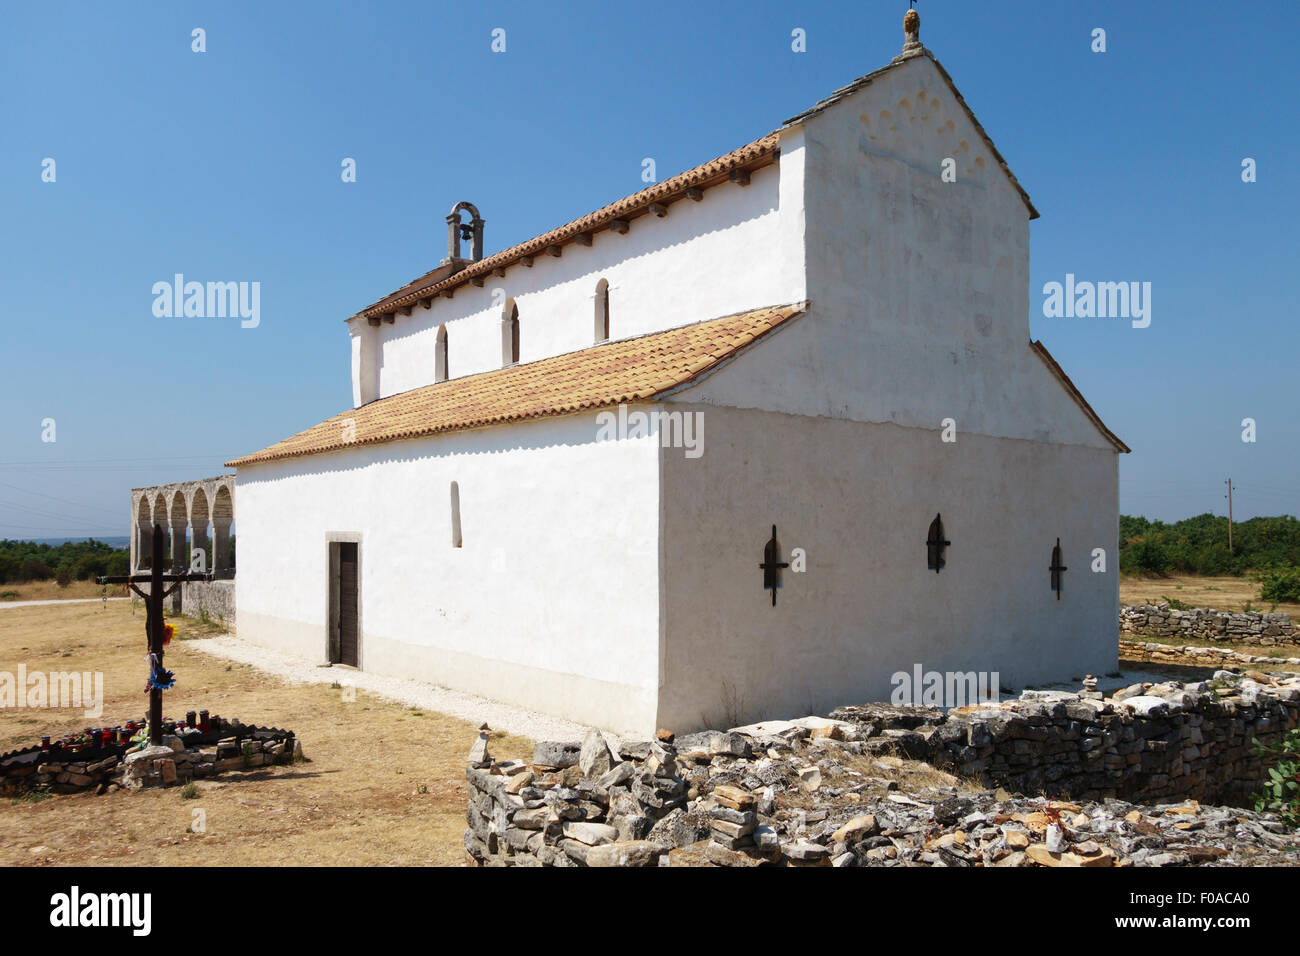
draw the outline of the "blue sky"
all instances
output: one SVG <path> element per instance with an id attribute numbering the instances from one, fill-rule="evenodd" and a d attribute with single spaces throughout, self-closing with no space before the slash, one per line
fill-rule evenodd
<path id="1" fill-rule="evenodd" d="M 457 199 L 476 201 L 487 221 L 487 253 L 519 242 L 641 188 L 641 158 L 654 156 L 661 179 L 747 142 L 899 52 L 904 3 L 655 3 L 257 3 L 5 4 L 0 11 L 0 301 L 4 321 L 0 403 L 0 537 L 127 533 L 130 487 L 222 473 L 222 461 L 280 439 L 351 405 L 346 316 L 437 264 L 445 249 L 445 213 Z M 1236 516 L 1300 512 L 1296 273 L 1300 188 L 1289 164 L 1300 154 L 1292 44 L 1300 31 L 1300 4 L 1187 2 L 920 2 L 923 41 L 940 58 L 1043 214 L 1032 226 L 1031 326 L 1133 454 L 1121 458 L 1121 510 L 1168 520 L 1225 508 L 1223 479 L 1234 478 Z M 193 278 L 261 282 L 261 325 L 243 330 L 237 320 L 155 318 L 151 286 L 179 271 Z M 1083 279 L 1152 282 L 1152 325 L 1136 330 L 1125 320 L 1044 318 L 1041 288 L 1069 272 Z M 342 158 L 357 159 L 357 183 L 340 182 Z M 1241 182 L 1242 158 L 1257 160 L 1258 182 Z M 1091 53 L 1091 31 L 1107 30 L 1107 52 Z M 1240 441 L 1244 417 L 1257 420 L 1258 441 Z M 807 30 L 807 53 L 790 51 L 794 28 Z M 489 49 L 495 27 L 506 29 L 506 53 Z M 193 28 L 206 30 L 206 53 L 191 52 Z M 43 158 L 56 160 L 56 182 L 41 182 Z M 56 420 L 56 442 L 41 442 L 44 418 Z"/>

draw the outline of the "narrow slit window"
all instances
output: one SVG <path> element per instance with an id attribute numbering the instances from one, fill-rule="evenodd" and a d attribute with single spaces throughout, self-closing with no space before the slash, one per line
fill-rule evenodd
<path id="1" fill-rule="evenodd" d="M 449 378 L 448 365 L 448 346 L 446 325 L 439 327 L 437 334 L 435 352 L 435 382 L 443 382 Z"/>
<path id="2" fill-rule="evenodd" d="M 462 532 L 459 489 L 457 482 L 453 481 L 450 485 L 450 506 L 451 540 L 452 548 L 462 548 Z"/>
<path id="3" fill-rule="evenodd" d="M 504 367 L 518 363 L 520 351 L 520 338 L 518 309 L 514 299 L 507 300 L 503 313 L 502 330 L 502 361 Z"/>
<path id="4" fill-rule="evenodd" d="M 610 335 L 609 312 L 609 282 L 603 278 L 597 283 L 595 298 L 595 319 L 594 342 L 599 343 L 609 340 Z"/>

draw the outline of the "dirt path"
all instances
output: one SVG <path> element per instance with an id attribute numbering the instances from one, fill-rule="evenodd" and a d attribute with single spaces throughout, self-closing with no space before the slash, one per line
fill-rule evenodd
<path id="1" fill-rule="evenodd" d="M 200 652 L 184 639 L 189 622 L 183 619 L 165 660 L 178 677 L 176 690 L 167 694 L 166 713 L 174 718 L 199 708 L 252 723 L 293 729 L 302 740 L 308 763 L 223 776 L 197 784 L 197 797 L 187 800 L 179 789 L 0 801 L 0 865 L 311 865 L 462 864 L 465 805 L 464 758 L 475 737 L 475 726 L 467 721 L 392 701 L 358 687 L 354 703 L 326 683 L 293 683 L 243 663 Z M 88 718 L 81 709 L 0 709 L 0 753 L 36 742 L 41 733 L 56 734 L 141 717 L 145 709 L 144 612 L 125 601 L 103 605 L 97 601 L 16 608 L 0 628 L 0 671 L 14 674 L 21 663 L 32 673 L 78 670 L 104 674 L 103 718 Z M 496 734 L 492 746 L 497 753 L 531 753 L 532 739 Z M 204 832 L 190 832 L 201 817 Z"/>
<path id="2" fill-rule="evenodd" d="M 0 609 L 58 605 L 100 603 L 105 600 L 110 601 L 125 601 L 129 598 L 112 597 L 107 599 L 99 598 L 66 599 L 7 602 L 0 602 Z"/>

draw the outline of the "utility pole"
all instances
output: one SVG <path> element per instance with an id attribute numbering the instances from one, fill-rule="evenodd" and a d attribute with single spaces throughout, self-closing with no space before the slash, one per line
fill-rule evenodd
<path id="1" fill-rule="evenodd" d="M 1226 482 L 1228 490 L 1227 496 L 1228 502 L 1228 516 L 1229 520 L 1228 531 L 1228 539 L 1230 556 L 1233 552 L 1233 514 L 1232 495 L 1233 487 L 1231 477 Z"/>

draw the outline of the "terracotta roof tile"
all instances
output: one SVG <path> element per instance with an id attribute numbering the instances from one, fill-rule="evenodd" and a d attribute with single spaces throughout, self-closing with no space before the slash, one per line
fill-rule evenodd
<path id="1" fill-rule="evenodd" d="M 650 204 L 680 198 L 688 188 L 705 188 L 726 181 L 733 170 L 756 169 L 777 161 L 781 132 L 822 111 L 914 58 L 925 57 L 933 63 L 1003 171 L 1020 194 L 1032 220 L 1039 216 L 1028 195 L 940 62 L 928 49 L 922 48 L 916 52 L 897 57 L 890 63 L 852 82 L 784 123 L 782 127 L 746 145 L 601 208 L 567 224 L 447 274 L 449 266 L 441 266 L 426 273 L 360 311 L 358 315 L 371 319 L 412 307 L 423 299 L 452 289 L 524 259 L 544 253 L 548 247 L 572 241 L 583 234 L 607 227 L 613 220 L 630 218 L 647 213 Z"/>
<path id="2" fill-rule="evenodd" d="M 646 401 L 684 384 L 726 360 L 808 307 L 806 302 L 780 307 L 769 307 L 593 347 L 524 364 L 450 380 L 380 399 L 348 411 L 255 453 L 226 463 L 230 467 L 316 454 L 355 446 L 405 440 L 447 432 L 564 414 L 627 402 Z"/>

